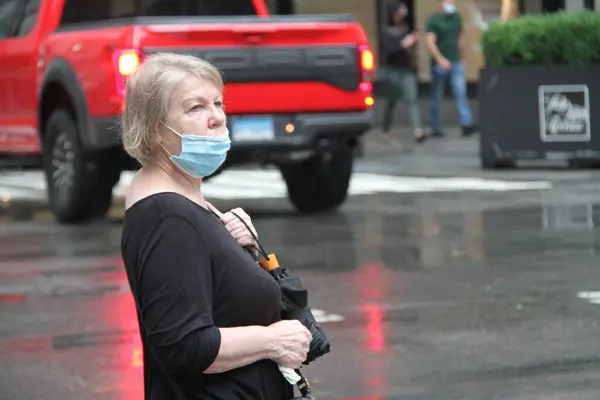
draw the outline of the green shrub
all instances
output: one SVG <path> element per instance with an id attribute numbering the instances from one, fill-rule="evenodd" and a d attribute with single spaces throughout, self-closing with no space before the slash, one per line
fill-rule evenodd
<path id="1" fill-rule="evenodd" d="M 495 23 L 482 35 L 482 48 L 487 66 L 496 67 L 518 65 L 579 65 L 600 64 L 600 12 L 584 12 L 580 13 L 557 13 L 533 16 L 525 16 L 503 23 Z"/>

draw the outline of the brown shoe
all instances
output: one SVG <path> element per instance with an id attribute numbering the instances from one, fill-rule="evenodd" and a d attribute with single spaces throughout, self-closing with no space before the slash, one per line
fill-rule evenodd
<path id="1" fill-rule="evenodd" d="M 420 143 L 424 142 L 427 138 L 427 136 L 420 130 L 416 130 L 414 133 L 414 138 L 415 142 Z"/>

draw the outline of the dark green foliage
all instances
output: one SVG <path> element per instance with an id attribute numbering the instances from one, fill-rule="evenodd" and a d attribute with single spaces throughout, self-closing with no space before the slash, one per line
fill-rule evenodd
<path id="1" fill-rule="evenodd" d="M 508 22 L 494 24 L 482 35 L 482 47 L 487 66 L 494 67 L 521 65 L 581 65 L 600 64 L 600 12 L 584 12 L 580 13 L 559 13 L 531 16 L 524 16 Z"/>

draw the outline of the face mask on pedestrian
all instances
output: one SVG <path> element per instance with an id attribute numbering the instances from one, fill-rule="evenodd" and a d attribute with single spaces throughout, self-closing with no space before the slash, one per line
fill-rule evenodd
<path id="1" fill-rule="evenodd" d="M 443 3 L 443 8 L 446 13 L 450 14 L 455 12 L 456 11 L 456 7 L 454 4 L 450 3 Z"/>
<path id="2" fill-rule="evenodd" d="M 187 174 L 195 178 L 199 178 L 208 176 L 214 173 L 224 162 L 231 145 L 231 142 L 228 134 L 223 136 L 212 136 L 182 135 L 170 127 L 165 124 L 167 128 L 180 137 L 182 141 L 180 155 L 173 155 L 163 147 L 170 157 L 170 160 L 181 170 Z"/>

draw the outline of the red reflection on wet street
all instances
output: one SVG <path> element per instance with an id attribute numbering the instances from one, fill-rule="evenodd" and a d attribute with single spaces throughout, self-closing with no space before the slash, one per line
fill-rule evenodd
<path id="1" fill-rule="evenodd" d="M 387 283 L 384 275 L 385 271 L 381 265 L 377 264 L 369 264 L 358 270 L 356 278 L 361 301 L 361 308 L 365 321 L 364 333 L 366 349 L 370 352 L 381 353 L 385 347 L 385 341 L 384 322 L 385 310 L 382 305 L 382 301 L 386 298 L 387 290 Z"/>
<path id="2" fill-rule="evenodd" d="M 366 323 L 365 332 L 367 347 L 371 352 L 380 353 L 384 350 L 385 344 L 385 340 L 383 328 L 383 318 L 384 312 L 380 304 L 374 303 L 368 303 L 362 306 L 363 312 L 365 313 Z"/>
<path id="3" fill-rule="evenodd" d="M 143 354 L 141 340 L 139 333 L 135 303 L 129 289 L 118 294 L 105 297 L 100 301 L 98 313 L 106 320 L 108 325 L 118 332 L 122 332 L 125 337 L 119 345 L 108 347 L 107 351 L 113 352 L 112 356 L 111 371 L 107 371 L 111 381 L 103 383 L 108 391 L 115 394 L 115 398 L 123 400 L 130 400 L 143 397 Z M 127 278 L 124 271 L 105 273 L 103 278 L 112 281 L 120 280 L 123 286 L 127 286 Z M 123 265 L 119 259 L 111 260 L 111 265 Z"/>
<path id="4" fill-rule="evenodd" d="M 363 335 L 364 339 L 363 344 L 365 350 L 374 355 L 363 364 L 365 372 L 363 376 L 364 386 L 367 392 L 371 391 L 375 394 L 383 390 L 388 386 L 387 361 L 392 355 L 388 349 L 386 352 L 385 318 L 385 309 L 383 304 L 386 298 L 388 281 L 385 276 L 385 269 L 379 264 L 374 263 L 365 265 L 356 272 L 354 278 L 360 298 L 360 309 L 364 320 Z M 376 395 L 374 396 L 357 398 L 351 400 L 382 400 L 382 396 Z"/>
<path id="5" fill-rule="evenodd" d="M 17 303 L 24 302 L 27 300 L 27 296 L 25 294 L 13 293 L 6 293 L 4 294 L 0 294 L 0 303 Z"/>
<path id="6" fill-rule="evenodd" d="M 0 354 L 17 353 L 23 353 L 34 354 L 39 357 L 50 354 L 52 346 L 50 337 L 30 337 L 28 338 L 17 338 L 7 339 L 0 341 Z"/>

